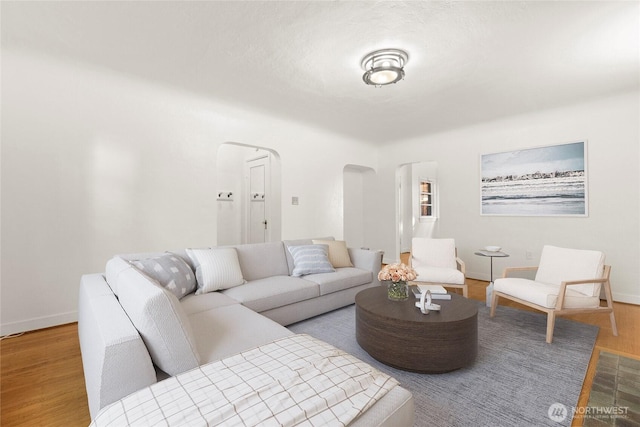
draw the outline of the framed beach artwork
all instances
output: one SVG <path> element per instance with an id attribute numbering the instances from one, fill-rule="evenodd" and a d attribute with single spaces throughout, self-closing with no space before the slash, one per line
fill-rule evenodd
<path id="1" fill-rule="evenodd" d="M 588 216 L 587 161 L 586 141 L 578 142 L 481 155 L 481 215 L 532 216 Z"/>

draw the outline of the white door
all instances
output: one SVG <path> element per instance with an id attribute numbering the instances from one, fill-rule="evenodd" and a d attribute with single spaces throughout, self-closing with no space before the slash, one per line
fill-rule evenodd
<path id="1" fill-rule="evenodd" d="M 248 169 L 248 190 L 247 194 L 248 198 L 248 213 L 247 217 L 248 221 L 248 243 L 263 243 L 268 241 L 268 236 L 269 226 L 267 205 L 268 201 L 269 177 L 269 156 L 258 158 L 247 161 Z"/>

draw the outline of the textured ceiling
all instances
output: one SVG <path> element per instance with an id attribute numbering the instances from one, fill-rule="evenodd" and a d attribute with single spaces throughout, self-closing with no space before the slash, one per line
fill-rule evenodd
<path id="1" fill-rule="evenodd" d="M 243 106 L 311 124 L 369 142 L 384 143 L 503 117 L 572 103 L 623 91 L 639 89 L 639 2 L 500 1 L 496 2 L 345 1 L 337 2 L 316 1 L 146 2 L 1 2 L 2 48 L 32 49 L 88 63 Z M 404 82 L 380 88 L 366 86 L 361 79 L 360 59 L 369 51 L 388 47 L 402 48 L 410 53 Z"/>

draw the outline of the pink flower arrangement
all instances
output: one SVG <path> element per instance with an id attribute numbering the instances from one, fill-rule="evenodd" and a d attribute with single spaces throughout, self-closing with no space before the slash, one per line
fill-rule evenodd
<path id="1" fill-rule="evenodd" d="M 378 280 L 382 281 L 403 282 L 411 281 L 416 279 L 417 275 L 416 271 L 411 267 L 403 263 L 399 264 L 390 264 L 383 267 L 378 274 Z"/>

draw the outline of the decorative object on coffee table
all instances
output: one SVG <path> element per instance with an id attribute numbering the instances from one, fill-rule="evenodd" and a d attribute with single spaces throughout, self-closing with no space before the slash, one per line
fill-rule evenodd
<path id="1" fill-rule="evenodd" d="M 414 269 L 402 263 L 398 264 L 390 264 L 383 267 L 378 274 L 378 279 L 381 281 L 387 282 L 387 294 L 389 300 L 396 301 L 406 301 L 409 296 L 408 281 L 415 280 L 417 275 Z"/>
<path id="2" fill-rule="evenodd" d="M 431 311 L 429 315 L 424 315 L 416 308 L 414 299 L 407 301 L 390 304 L 387 299 L 385 287 L 373 287 L 360 292 L 355 296 L 356 314 L 356 339 L 359 345 L 375 359 L 390 366 L 409 371 L 429 373 L 440 373 L 452 371 L 472 364 L 476 358 L 478 350 L 478 308 L 475 302 L 456 294 L 452 294 L 452 299 L 438 301 L 441 311 Z"/>
<path id="3" fill-rule="evenodd" d="M 429 314 L 429 310 L 440 311 L 441 306 L 432 302 L 432 298 L 431 293 L 428 289 L 426 292 L 421 293 L 420 301 L 415 303 L 416 307 L 418 307 L 423 314 Z"/>
<path id="4" fill-rule="evenodd" d="M 397 282 L 389 281 L 387 286 L 388 298 L 393 301 L 404 301 L 408 299 L 408 286 L 407 282 L 403 281 Z"/>

